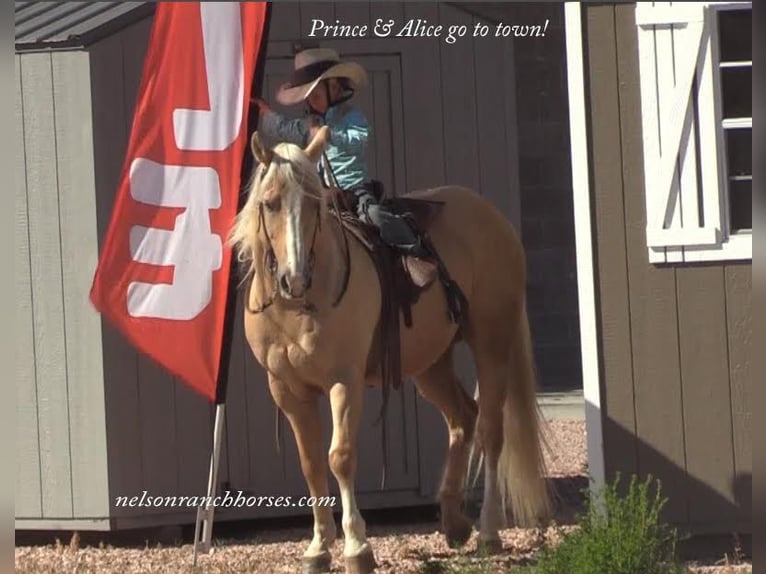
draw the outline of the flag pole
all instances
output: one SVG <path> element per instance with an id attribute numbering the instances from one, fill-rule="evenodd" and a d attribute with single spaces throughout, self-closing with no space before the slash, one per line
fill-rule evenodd
<path id="1" fill-rule="evenodd" d="M 224 430 L 225 410 L 229 370 L 237 296 L 237 282 L 235 278 L 237 269 L 233 255 L 230 259 L 230 271 L 226 306 L 224 317 L 222 348 L 220 357 L 215 402 L 216 408 L 208 482 L 207 495 L 202 505 L 198 506 L 195 526 L 193 564 L 197 565 L 198 552 L 209 553 L 211 548 L 215 506 L 211 504 L 217 489 L 222 435 Z M 271 2 L 266 2 L 263 30 L 260 43 L 251 93 L 260 95 L 262 89 L 271 13 Z M 253 167 L 253 158 L 251 153 L 249 140 L 251 135 L 257 128 L 259 116 L 258 107 L 251 104 L 251 110 L 248 115 L 247 138 L 243 157 L 240 181 L 246 181 Z M 245 198 L 244 194 L 238 193 L 237 213 L 244 207 Z"/>

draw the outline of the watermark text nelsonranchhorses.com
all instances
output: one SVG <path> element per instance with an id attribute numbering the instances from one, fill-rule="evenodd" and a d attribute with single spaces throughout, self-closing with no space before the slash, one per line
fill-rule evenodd
<path id="1" fill-rule="evenodd" d="M 242 491 L 237 491 L 235 496 L 231 491 L 226 491 L 224 495 L 210 496 L 151 496 L 145 489 L 140 496 L 115 496 L 115 507 L 179 507 L 196 508 L 202 506 L 210 506 L 222 508 L 282 507 L 311 508 L 321 506 L 336 506 L 336 496 L 323 496 L 319 497 L 307 496 L 294 497 L 290 496 L 261 496 L 247 495 Z"/>

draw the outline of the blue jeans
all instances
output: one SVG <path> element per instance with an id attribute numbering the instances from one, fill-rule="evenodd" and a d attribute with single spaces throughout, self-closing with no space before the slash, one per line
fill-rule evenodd
<path id="1" fill-rule="evenodd" d="M 385 243 L 404 252 L 421 258 L 428 257 L 428 253 L 423 247 L 414 229 L 402 216 L 391 212 L 378 202 L 371 192 L 362 189 L 354 190 L 357 201 L 357 215 L 361 220 L 378 228 L 382 239 Z"/>

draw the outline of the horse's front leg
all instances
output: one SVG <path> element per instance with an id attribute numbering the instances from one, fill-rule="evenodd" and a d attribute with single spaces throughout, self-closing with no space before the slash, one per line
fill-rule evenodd
<path id="1" fill-rule="evenodd" d="M 328 468 L 326 452 L 323 445 L 322 426 L 317 402 L 318 394 L 309 388 L 299 396 L 284 383 L 270 374 L 269 385 L 271 393 L 278 407 L 283 411 L 291 426 L 295 436 L 303 473 L 312 497 L 329 497 L 328 481 Z M 303 557 L 304 573 L 330 572 L 331 560 L 330 548 L 336 538 L 336 528 L 332 513 L 332 507 L 317 504 L 313 506 L 314 522 L 314 536 Z"/>
<path id="2" fill-rule="evenodd" d="M 347 573 L 371 573 L 376 567 L 372 549 L 366 539 L 366 526 L 357 506 L 355 494 L 355 479 L 357 460 L 357 434 L 363 406 L 363 379 L 361 375 L 355 379 L 335 383 L 330 390 L 330 395 L 333 423 L 333 435 L 329 455 L 331 469 L 339 484 L 343 509 L 342 522 L 345 538 L 344 555 Z"/>

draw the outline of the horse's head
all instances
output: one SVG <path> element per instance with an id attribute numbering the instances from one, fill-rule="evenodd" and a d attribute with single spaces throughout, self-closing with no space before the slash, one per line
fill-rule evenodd
<path id="1" fill-rule="evenodd" d="M 251 138 L 251 150 L 258 162 L 249 193 L 247 204 L 238 217 L 238 221 L 232 234 L 232 241 L 237 248 L 240 260 L 251 260 L 251 269 L 259 267 L 255 257 L 263 257 L 263 271 L 274 279 L 282 296 L 287 299 L 301 299 L 311 284 L 316 238 L 326 211 L 323 189 L 315 167 L 324 149 L 329 134 L 327 127 L 320 129 L 305 149 L 288 143 L 282 143 L 271 149 L 263 145 L 257 133 Z"/>

